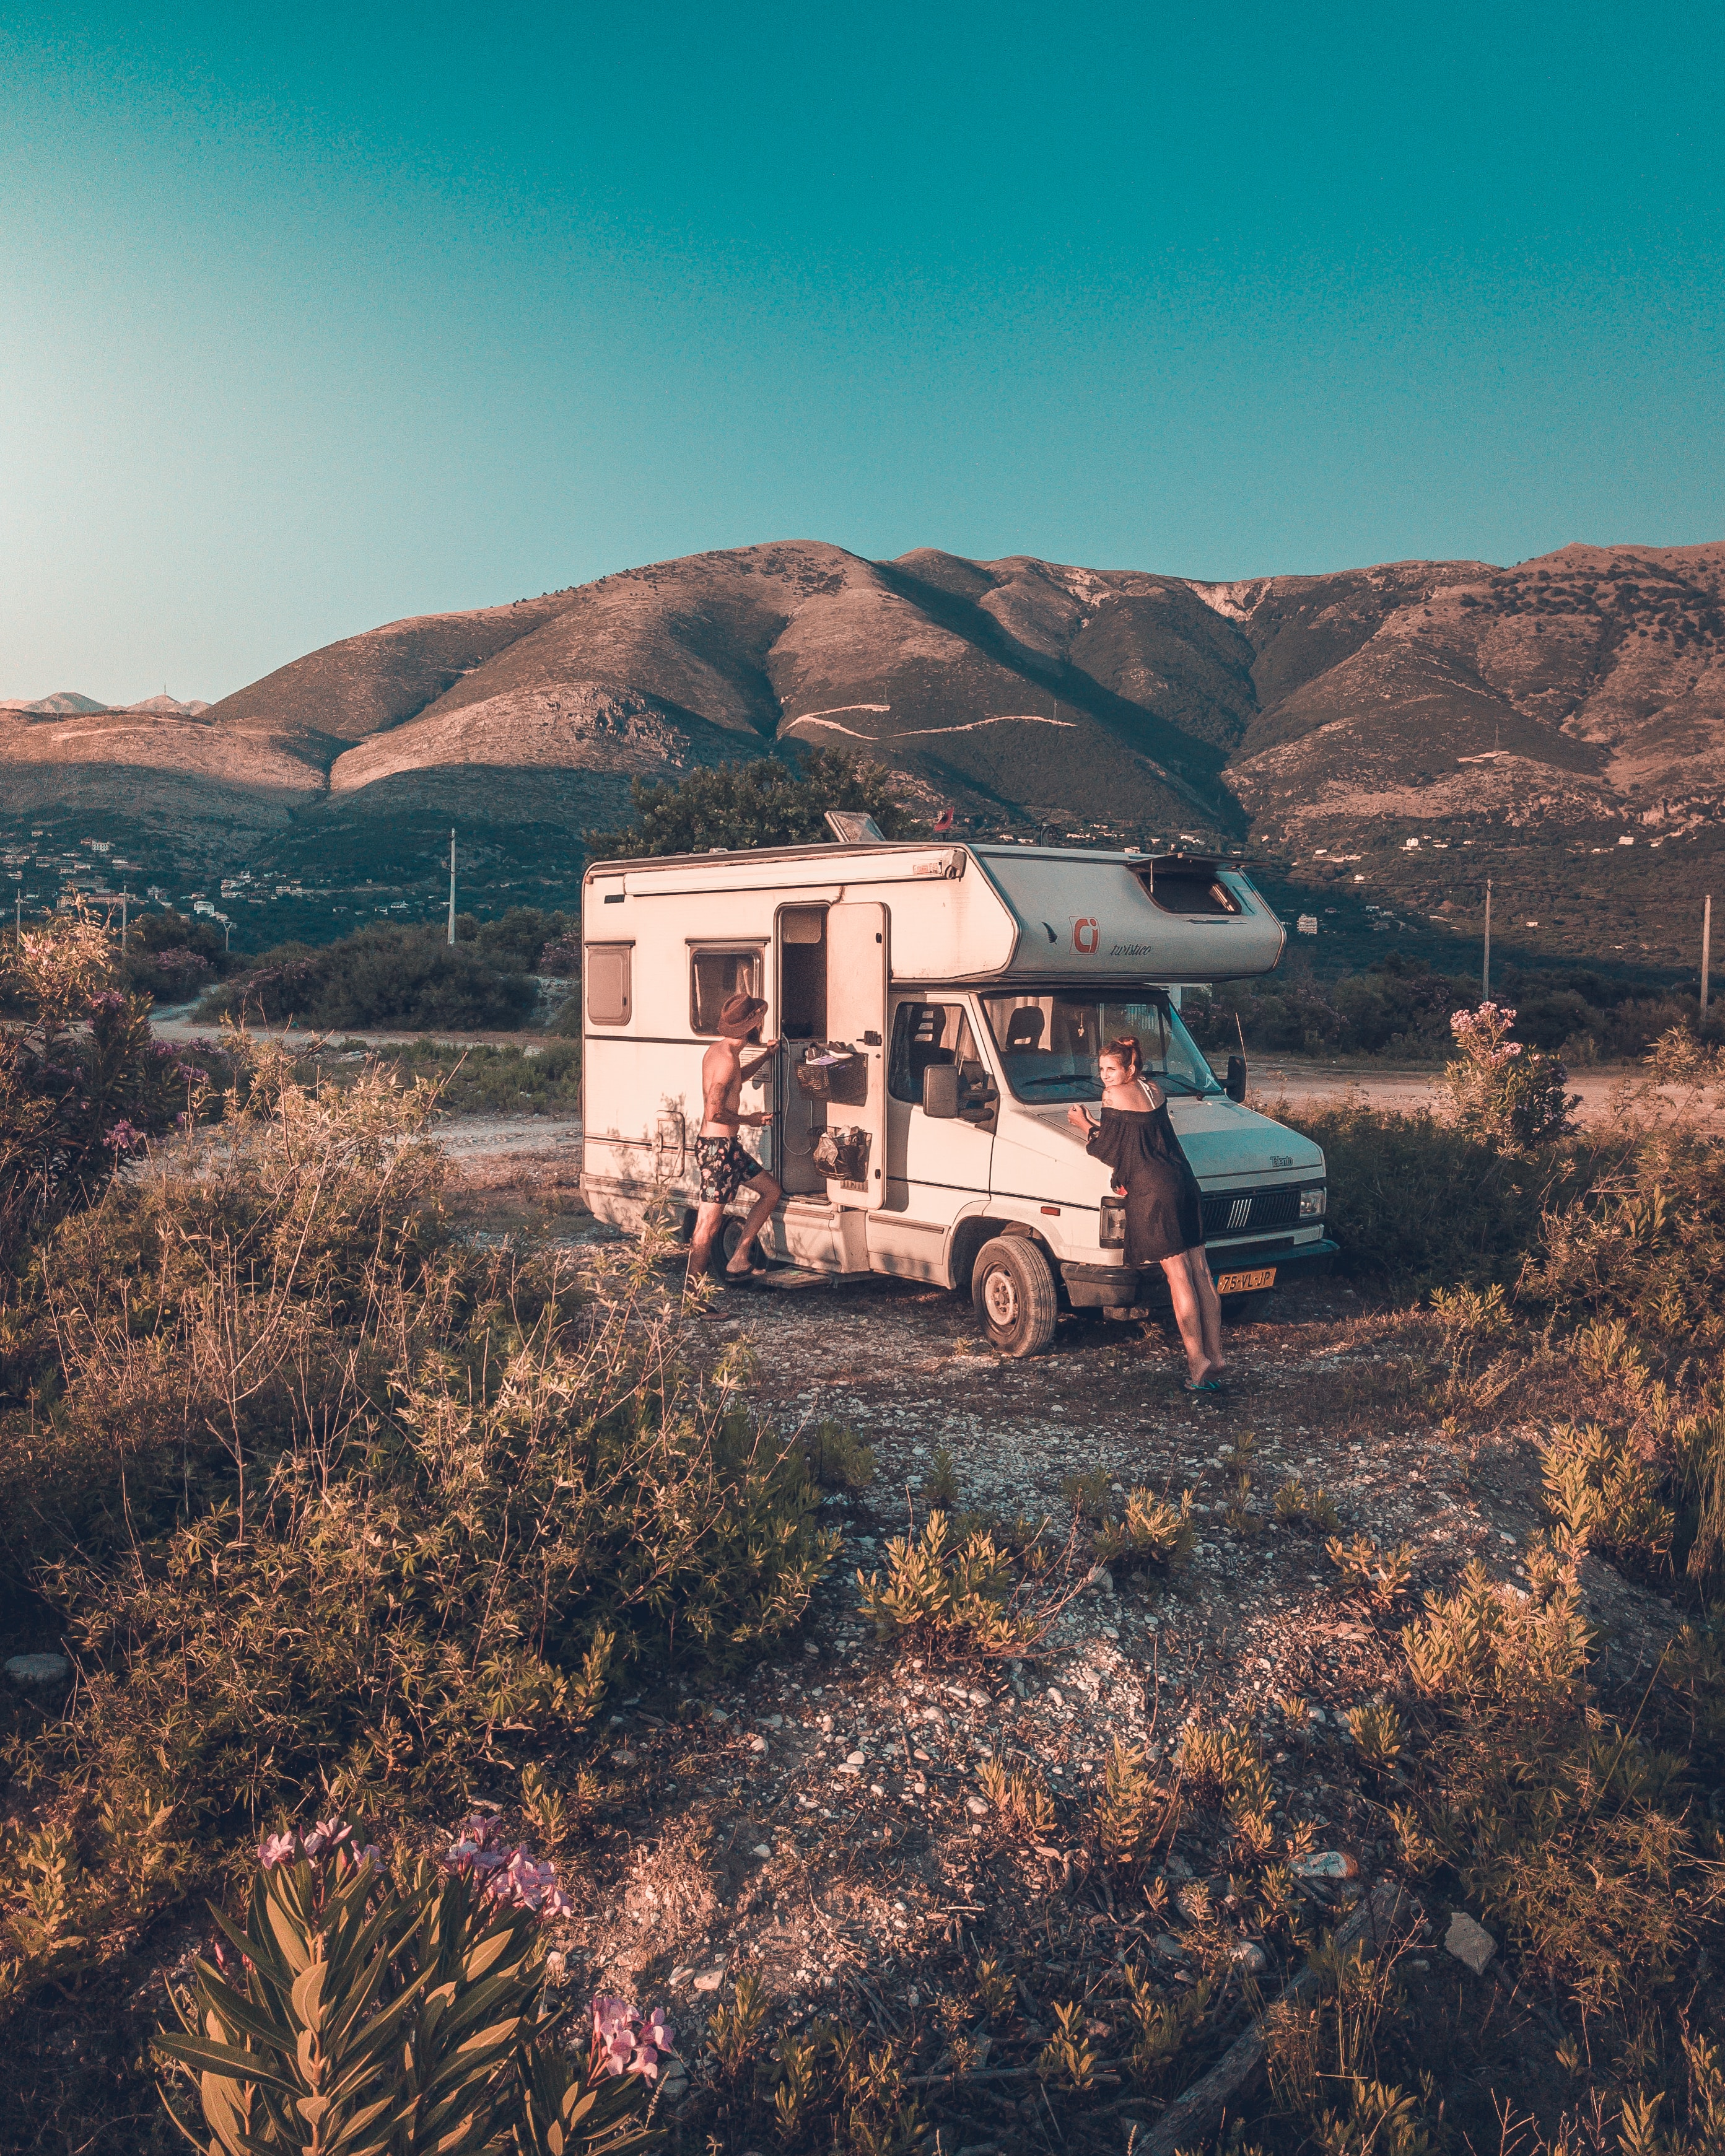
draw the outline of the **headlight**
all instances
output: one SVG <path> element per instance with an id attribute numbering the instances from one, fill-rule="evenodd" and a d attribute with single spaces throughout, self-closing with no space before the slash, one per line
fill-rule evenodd
<path id="1" fill-rule="evenodd" d="M 1320 1184 L 1302 1188 L 1299 1194 L 1299 1219 L 1302 1220 L 1322 1217 L 1327 1211 L 1327 1185 Z"/>

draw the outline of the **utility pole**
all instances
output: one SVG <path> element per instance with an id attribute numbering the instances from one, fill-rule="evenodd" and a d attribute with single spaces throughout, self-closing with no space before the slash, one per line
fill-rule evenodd
<path id="1" fill-rule="evenodd" d="M 1491 880 L 1488 879 L 1486 885 L 1484 947 L 1481 1001 L 1489 1001 L 1491 990 L 1491 942 L 1492 889 Z"/>
<path id="2" fill-rule="evenodd" d="M 1700 998 L 1700 1020 L 1704 1028 L 1709 1007 L 1711 944 L 1711 914 L 1712 901 L 1710 893 L 1705 896 L 1702 927 Z"/>
<path id="3" fill-rule="evenodd" d="M 123 955 L 127 948 L 129 891 L 123 890 L 121 894 L 122 912 L 122 927 L 121 947 Z"/>
<path id="4" fill-rule="evenodd" d="M 456 870 L 455 829 L 452 827 L 450 836 L 449 864 L 449 892 L 448 914 L 447 942 L 453 946 L 456 941 Z"/>

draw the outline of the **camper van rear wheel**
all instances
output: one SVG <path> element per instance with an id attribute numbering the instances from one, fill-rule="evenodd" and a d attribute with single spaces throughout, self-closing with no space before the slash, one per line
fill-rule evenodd
<path id="1" fill-rule="evenodd" d="M 975 1262 L 972 1286 L 973 1305 L 993 1345 L 1016 1357 L 1041 1353 L 1053 1338 L 1057 1312 L 1057 1293 L 1053 1273 L 1040 1248 L 1026 1236 L 997 1237 L 984 1245 Z"/>

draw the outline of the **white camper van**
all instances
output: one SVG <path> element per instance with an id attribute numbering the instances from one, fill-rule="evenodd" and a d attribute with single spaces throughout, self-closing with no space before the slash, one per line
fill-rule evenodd
<path id="1" fill-rule="evenodd" d="M 768 1001 L 762 1035 L 783 1045 L 755 1082 L 771 1123 L 741 1132 L 785 1191 L 762 1244 L 767 1257 L 839 1276 L 891 1274 L 969 1291 L 992 1341 L 1020 1355 L 1047 1346 L 1060 1306 L 1136 1315 L 1159 1284 L 1123 1264 L 1124 1219 L 1108 1174 L 1065 1122 L 1070 1103 L 1098 1101 L 1097 1050 L 1111 1036 L 1137 1034 L 1200 1185 L 1209 1260 L 1224 1297 L 1259 1296 L 1298 1268 L 1327 1265 L 1338 1248 L 1325 1233 L 1325 1159 L 1317 1146 L 1244 1106 L 1245 1063 L 1235 1058 L 1222 1086 L 1180 1023 L 1178 986 L 1262 975 L 1278 963 L 1286 932 L 1240 869 L 1212 855 L 1148 856 L 993 844 L 865 841 L 592 863 L 583 882 L 583 1197 L 598 1218 L 633 1228 L 655 1199 L 680 1205 L 692 1226 L 702 1059 L 726 998 L 740 988 Z"/>

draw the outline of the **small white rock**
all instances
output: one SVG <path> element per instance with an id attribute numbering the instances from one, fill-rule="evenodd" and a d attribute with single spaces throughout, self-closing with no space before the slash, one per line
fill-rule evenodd
<path id="1" fill-rule="evenodd" d="M 1358 1876 L 1358 1861 L 1348 1852 L 1326 1850 L 1292 1860 L 1290 1869 L 1296 1877 L 1334 1880 L 1350 1880 Z"/>
<path id="2" fill-rule="evenodd" d="M 71 1665 L 68 1658 L 56 1654 L 43 1653 L 15 1656 L 8 1659 L 4 1665 L 5 1674 L 15 1682 L 28 1686 L 45 1686 L 64 1682 L 71 1675 Z"/>
<path id="3" fill-rule="evenodd" d="M 1240 1941 L 1230 1949 L 1230 1960 L 1249 1974 L 1259 1974 L 1266 1967 L 1266 1957 L 1261 1947 L 1252 1941 Z"/>
<path id="4" fill-rule="evenodd" d="M 722 1981 L 724 1971 L 722 1966 L 701 1972 L 694 1978 L 694 1989 L 698 1993 L 711 1993 L 717 1990 Z"/>
<path id="5" fill-rule="evenodd" d="M 756 1857 L 762 1859 L 770 1858 L 773 1853 L 770 1845 L 762 1843 L 753 1845 L 752 1853 Z"/>
<path id="6" fill-rule="evenodd" d="M 1457 1911 L 1453 1916 L 1444 1941 L 1445 1950 L 1476 1974 L 1482 1974 L 1497 1947 L 1492 1936 L 1466 1913 Z"/>
<path id="7" fill-rule="evenodd" d="M 987 1815 L 989 1807 L 984 1800 L 975 1795 L 970 1795 L 966 1798 L 967 1808 L 973 1816 L 980 1818 Z"/>

